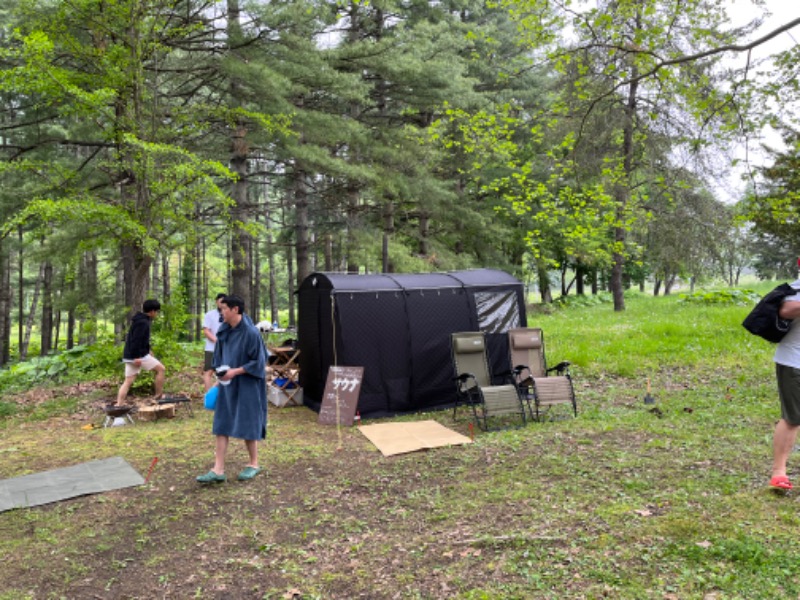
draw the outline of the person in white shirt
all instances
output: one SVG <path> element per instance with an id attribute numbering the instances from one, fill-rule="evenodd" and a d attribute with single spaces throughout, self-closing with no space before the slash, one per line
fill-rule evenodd
<path id="1" fill-rule="evenodd" d="M 221 308 L 221 301 L 225 298 L 226 294 L 220 293 L 215 297 L 216 308 L 206 313 L 204 319 L 203 328 L 203 332 L 205 339 L 204 356 L 203 377 L 204 386 L 206 392 L 214 386 L 215 382 L 215 374 L 212 367 L 212 363 L 215 346 L 217 340 L 216 335 L 222 321 L 220 310 Z"/>
<path id="2" fill-rule="evenodd" d="M 779 317 L 792 321 L 791 328 L 777 346 L 774 357 L 781 408 L 781 418 L 775 426 L 773 441 L 773 465 L 770 487 L 781 490 L 789 490 L 793 487 L 787 475 L 787 462 L 795 443 L 800 426 L 800 279 L 790 285 L 799 292 L 795 295 L 786 297 L 779 311 Z"/>

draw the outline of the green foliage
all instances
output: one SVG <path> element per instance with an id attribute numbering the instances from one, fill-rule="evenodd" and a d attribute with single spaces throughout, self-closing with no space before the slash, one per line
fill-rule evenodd
<path id="1" fill-rule="evenodd" d="M 121 357 L 121 349 L 113 343 L 112 338 L 107 338 L 90 346 L 84 345 L 76 346 L 69 350 L 54 355 L 33 358 L 25 362 L 14 364 L 0 371 L 0 391 L 23 391 L 37 385 L 103 379 L 114 375 L 119 369 Z"/>
<path id="2" fill-rule="evenodd" d="M 54 355 L 33 358 L 25 362 L 13 364 L 0 371 L 0 391 L 24 391 L 38 385 L 71 383 L 81 381 L 119 378 L 121 373 L 122 346 L 116 343 L 111 335 L 105 333 L 96 344 L 80 345 Z M 192 342 L 179 342 L 180 338 L 185 337 L 187 324 L 192 317 L 186 311 L 182 293 L 178 290 L 169 301 L 163 302 L 161 311 L 151 326 L 151 344 L 155 355 L 171 370 L 180 369 L 188 365 L 196 344 Z M 147 385 L 151 377 L 146 372 L 136 384 Z M 37 350 L 32 343 L 31 352 Z"/>
<path id="3" fill-rule="evenodd" d="M 691 293 L 682 293 L 678 295 L 681 302 L 689 303 L 708 304 L 728 304 L 741 306 L 746 305 L 751 305 L 757 302 L 760 298 L 759 294 L 753 290 L 747 289 L 722 289 L 724 290 L 706 291 L 698 291 Z"/>
<path id="4" fill-rule="evenodd" d="M 771 246 L 773 260 L 777 257 L 784 258 L 788 255 L 794 257 L 798 256 L 800 232 L 800 133 L 786 125 L 781 133 L 786 151 L 769 150 L 772 165 L 759 169 L 762 178 L 757 189 L 750 190 L 742 205 L 743 212 L 746 218 L 754 224 L 755 232 L 766 241 L 765 246 Z M 777 241 L 780 247 L 775 248 Z"/>
<path id="5" fill-rule="evenodd" d="M 566 308 L 599 306 L 597 305 L 612 303 L 613 299 L 609 292 L 601 292 L 596 294 L 572 295 L 562 295 L 554 300 L 554 304 Z"/>

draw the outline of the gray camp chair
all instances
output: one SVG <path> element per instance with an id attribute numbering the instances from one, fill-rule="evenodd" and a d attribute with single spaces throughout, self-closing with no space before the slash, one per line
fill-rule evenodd
<path id="1" fill-rule="evenodd" d="M 509 350 L 514 373 L 517 377 L 517 383 L 520 388 L 527 391 L 528 405 L 533 420 L 540 420 L 542 414 L 555 405 L 564 404 L 571 404 L 573 413 L 577 417 L 577 405 L 572 381 L 569 371 L 569 361 L 563 361 L 548 370 L 545 354 L 542 328 L 516 328 L 509 330 Z M 534 404 L 530 405 L 531 397 Z"/>
<path id="2" fill-rule="evenodd" d="M 453 414 L 454 420 L 459 404 L 465 404 L 471 408 L 474 422 L 484 431 L 489 430 L 490 419 L 493 424 L 507 422 L 523 427 L 526 422 L 526 413 L 523 397 L 514 380 L 514 376 L 510 371 L 504 375 L 507 381 L 505 385 L 493 385 L 488 366 L 485 337 L 482 332 L 461 332 L 451 334 L 452 350 L 457 386 L 457 398 Z M 493 425 L 492 429 L 499 429 Z"/>

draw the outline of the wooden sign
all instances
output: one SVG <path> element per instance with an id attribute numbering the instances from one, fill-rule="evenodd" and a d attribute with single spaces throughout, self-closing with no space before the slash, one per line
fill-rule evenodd
<path id="1" fill-rule="evenodd" d="M 357 409 L 364 367 L 331 366 L 329 369 L 319 414 L 319 423 L 325 425 L 333 425 L 337 424 L 351 426 L 354 420 Z"/>

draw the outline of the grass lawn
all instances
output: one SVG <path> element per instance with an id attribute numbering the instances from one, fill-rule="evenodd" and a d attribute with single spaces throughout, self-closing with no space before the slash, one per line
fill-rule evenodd
<path id="1" fill-rule="evenodd" d="M 21 409 L 0 419 L 0 478 L 8 478 L 112 456 L 122 456 L 144 475 L 159 457 L 147 485 L 0 514 L 0 599 L 53 598 L 495 599 L 499 598 L 762 599 L 800 596 L 800 494 L 778 495 L 766 489 L 770 469 L 772 428 L 779 415 L 771 356 L 774 347 L 749 335 L 740 325 L 748 307 L 678 302 L 678 297 L 654 298 L 632 294 L 626 312 L 616 315 L 609 304 L 573 308 L 550 315 L 530 315 L 529 324 L 544 327 L 550 362 L 572 360 L 580 411 L 578 418 L 531 424 L 524 429 L 476 435 L 474 444 L 385 458 L 356 430 L 318 426 L 315 413 L 303 408 L 271 409 L 268 439 L 261 448 L 265 472 L 250 482 L 201 487 L 193 479 L 212 465 L 211 415 L 199 407 L 200 373 L 169 374 L 168 390 L 196 393 L 195 416 L 119 428 L 84 430 L 82 424 L 102 421 L 101 405 L 115 394 L 117 382 L 34 390 L 5 402 L 18 402 Z M 402 418 L 434 420 L 468 434 L 466 421 L 453 422 L 449 410 Z M 228 470 L 234 475 L 247 459 L 240 441 L 232 440 Z M 649 377 L 657 409 L 642 402 Z M 800 482 L 797 460 L 789 471 Z"/>

